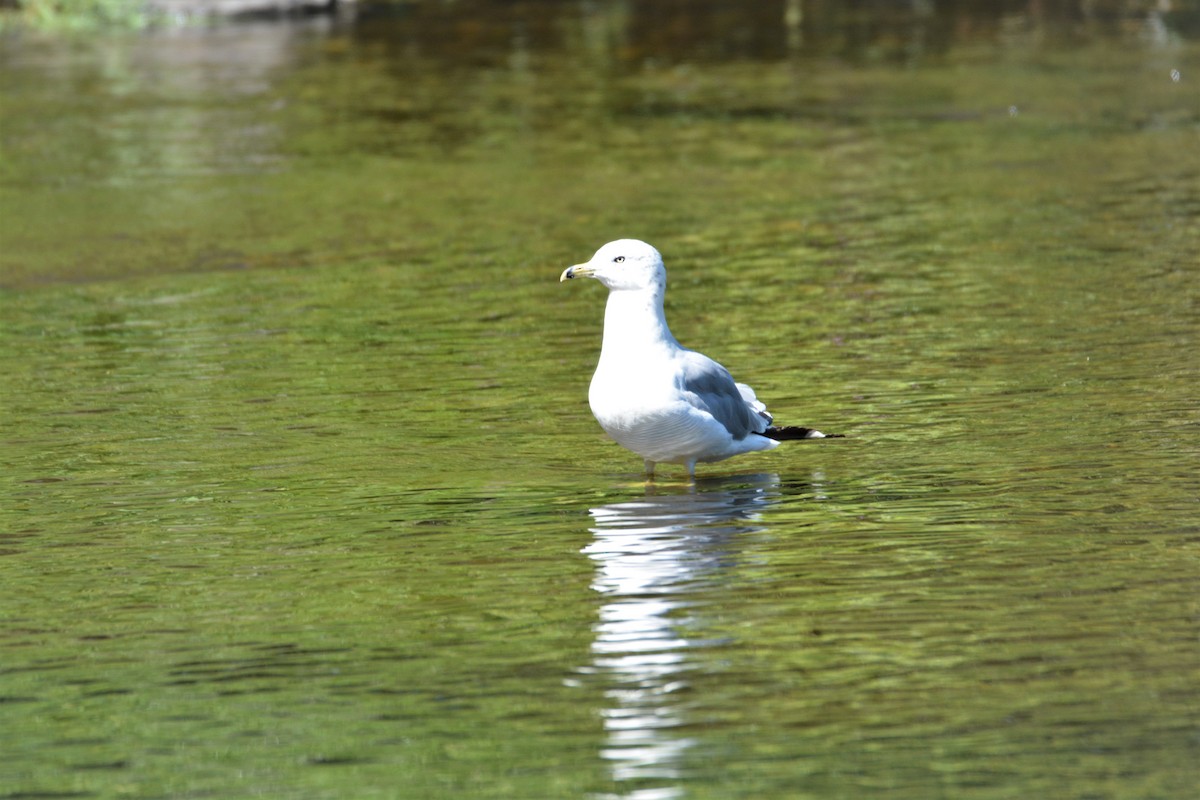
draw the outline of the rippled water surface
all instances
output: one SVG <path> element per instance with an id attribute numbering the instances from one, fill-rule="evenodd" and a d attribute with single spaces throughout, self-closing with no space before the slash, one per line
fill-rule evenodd
<path id="1" fill-rule="evenodd" d="M 0 797 L 520 798 L 1185 798 L 1200 784 L 1200 519 L 1197 266 L 1200 261 L 1200 56 L 1193 5 L 1146 19 L 971 10 L 838 16 L 820 4 L 784 2 L 750 13 L 733 5 L 415 3 L 339 21 L 254 23 L 84 40 L 8 36 L 0 53 Z M 667 309 L 676 335 L 752 384 L 781 421 L 847 433 L 702 468 L 694 486 L 670 466 L 647 485 L 638 459 L 604 439 L 585 404 L 604 308 L 601 286 L 557 283 L 558 272 L 619 235 L 645 238 L 663 250 L 671 277 Z"/>

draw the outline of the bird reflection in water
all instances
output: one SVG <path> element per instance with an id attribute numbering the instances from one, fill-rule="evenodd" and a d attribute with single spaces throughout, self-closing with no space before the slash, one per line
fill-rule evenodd
<path id="1" fill-rule="evenodd" d="M 695 649 L 716 645 L 721 641 L 692 636 L 687 632 L 696 625 L 704 592 L 722 583 L 722 572 L 736 562 L 737 536 L 763 530 L 759 514 L 779 498 L 779 477 L 772 474 L 702 480 L 693 486 L 673 491 L 650 487 L 645 498 L 592 508 L 594 540 L 582 550 L 597 566 L 593 586 L 603 597 L 592 647 L 593 663 L 582 671 L 600 677 L 606 684 L 604 721 L 607 743 L 602 753 L 616 782 L 636 787 L 617 796 L 639 800 L 661 800 L 681 796 L 685 754 L 696 742 L 679 732 L 686 721 L 678 693 L 688 687 L 688 672 L 696 667 Z"/>

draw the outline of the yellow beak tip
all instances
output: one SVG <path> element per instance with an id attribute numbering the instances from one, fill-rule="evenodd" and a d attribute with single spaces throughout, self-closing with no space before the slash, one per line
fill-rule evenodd
<path id="1" fill-rule="evenodd" d="M 565 269 L 560 276 L 560 283 L 573 279 L 578 276 L 587 276 L 591 275 L 591 271 L 587 269 L 585 265 L 575 265 Z"/>

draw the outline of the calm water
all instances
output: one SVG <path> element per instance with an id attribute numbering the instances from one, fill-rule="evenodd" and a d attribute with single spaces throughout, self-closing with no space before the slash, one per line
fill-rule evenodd
<path id="1" fill-rule="evenodd" d="M 1149 20 L 1023 11 L 838 14 L 818 3 L 708 4 L 474 4 L 421 4 L 338 22 L 252 24 L 81 41 L 24 36 L 0 41 L 0 798 L 1067 798 L 1187 798 L 1200 783 L 1200 418 L 1197 412 L 1200 234 L 1200 10 L 1185 4 Z M 616 236 L 644 237 L 662 249 L 672 278 L 667 310 L 679 339 L 718 358 L 758 390 L 780 420 L 849 434 L 707 467 L 693 487 L 674 469 L 647 486 L 638 459 L 605 440 L 585 405 L 604 303 L 600 286 L 557 283 L 558 272 Z"/>

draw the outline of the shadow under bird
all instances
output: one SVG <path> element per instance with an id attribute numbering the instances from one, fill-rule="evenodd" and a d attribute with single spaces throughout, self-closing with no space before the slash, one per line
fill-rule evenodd
<path id="1" fill-rule="evenodd" d="M 694 479 L 696 463 L 720 461 L 743 453 L 773 449 L 784 440 L 842 438 L 807 427 L 773 425 L 773 417 L 748 385 L 736 383 L 727 369 L 703 354 L 682 347 L 669 330 L 664 313 L 666 272 L 660 252 L 645 242 L 625 238 L 605 244 L 585 263 L 569 267 L 560 275 L 560 282 L 582 277 L 594 278 L 608 288 L 601 353 L 589 390 L 589 406 L 600 425 L 613 440 L 644 458 L 646 473 L 652 477 L 657 463 L 681 464 Z"/>

